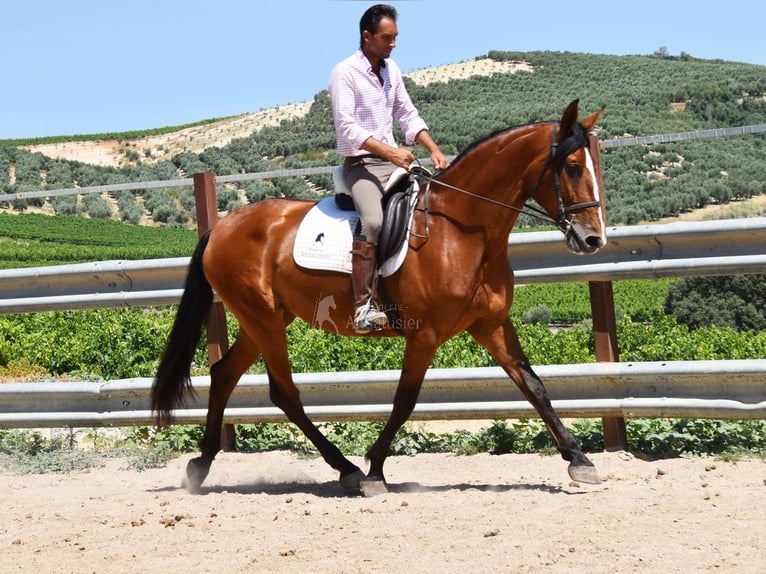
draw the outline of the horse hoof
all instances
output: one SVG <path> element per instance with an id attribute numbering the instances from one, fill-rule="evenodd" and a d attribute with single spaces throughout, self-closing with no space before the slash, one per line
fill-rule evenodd
<path id="1" fill-rule="evenodd" d="M 208 474 L 210 466 L 210 462 L 206 461 L 200 457 L 198 458 L 192 459 L 188 462 L 186 470 L 186 475 L 182 483 L 184 489 L 191 493 L 199 493 L 202 484 Z"/>
<path id="2" fill-rule="evenodd" d="M 361 481 L 360 486 L 363 497 L 371 497 L 389 493 L 386 483 L 382 480 L 376 480 L 366 479 Z"/>
<path id="3" fill-rule="evenodd" d="M 341 475 L 339 481 L 342 487 L 348 490 L 352 490 L 358 492 L 361 490 L 361 483 L 366 477 L 364 473 L 358 469 L 353 472 L 346 475 Z"/>
<path id="4" fill-rule="evenodd" d="M 593 465 L 578 465 L 570 464 L 568 468 L 568 473 L 571 479 L 577 482 L 589 484 L 600 484 L 601 481 L 597 471 Z"/>

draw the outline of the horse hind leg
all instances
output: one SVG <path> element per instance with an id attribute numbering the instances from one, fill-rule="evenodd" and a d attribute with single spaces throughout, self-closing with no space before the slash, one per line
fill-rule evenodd
<path id="1" fill-rule="evenodd" d="M 285 325 L 281 323 L 272 325 L 268 328 L 264 327 L 265 323 L 261 321 L 258 333 L 262 334 L 259 343 L 267 370 L 270 388 L 270 397 L 273 403 L 284 412 L 288 419 L 297 426 L 314 445 L 328 464 L 340 473 L 340 484 L 349 489 L 358 489 L 360 480 L 364 477 L 363 472 L 343 455 L 339 449 L 328 440 L 307 416 L 300 398 L 300 394 L 292 378 L 291 366 L 289 361 Z"/>
<path id="2" fill-rule="evenodd" d="M 280 371 L 267 367 L 270 389 L 270 397 L 273 403 L 284 412 L 288 419 L 297 426 L 319 451 L 325 462 L 340 473 L 339 482 L 345 488 L 352 490 L 357 490 L 364 475 L 360 468 L 349 461 L 336 446 L 329 441 L 314 424 L 306 414 L 300 398 L 299 392 L 292 379 L 291 373 L 284 374 Z"/>
<path id="3" fill-rule="evenodd" d="M 473 338 L 490 352 L 498 363 L 508 374 L 543 420 L 550 432 L 562 457 L 569 462 L 568 473 L 573 480 L 590 484 L 600 484 L 600 478 L 593 464 L 582 451 L 574 438 L 561 421 L 554 409 L 543 383 L 530 366 L 523 352 L 517 335 L 509 318 L 498 327 L 492 328 L 479 323 L 473 326 L 469 331 Z"/>
<path id="4" fill-rule="evenodd" d="M 400 378 L 394 398 L 392 411 L 386 424 L 375 442 L 368 451 L 366 457 L 370 465 L 367 477 L 361 486 L 364 495 L 379 494 L 387 490 L 383 467 L 385 461 L 389 454 L 391 444 L 397 432 L 409 418 L 415 408 L 425 374 L 438 347 L 430 335 L 421 331 L 419 339 L 408 340 L 403 360 Z"/>
<path id="5" fill-rule="evenodd" d="M 211 366 L 211 380 L 205 429 L 203 437 L 200 443 L 201 452 L 200 456 L 189 461 L 183 486 L 190 492 L 198 492 L 208 474 L 213 461 L 220 449 L 223 419 L 224 411 L 229 398 L 240 378 L 259 356 L 258 346 L 244 333 L 240 331 L 234 344 L 228 352 L 217 362 Z"/>

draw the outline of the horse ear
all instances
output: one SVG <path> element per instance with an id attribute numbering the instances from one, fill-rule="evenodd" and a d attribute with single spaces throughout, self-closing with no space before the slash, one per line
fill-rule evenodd
<path id="1" fill-rule="evenodd" d="M 574 99 L 567 107 L 560 122 L 557 137 L 559 141 L 572 131 L 573 127 L 577 121 L 578 111 L 579 99 Z"/>
<path id="2" fill-rule="evenodd" d="M 598 111 L 584 119 L 581 122 L 586 131 L 590 132 L 598 119 L 604 111 L 604 107 L 598 110 Z"/>

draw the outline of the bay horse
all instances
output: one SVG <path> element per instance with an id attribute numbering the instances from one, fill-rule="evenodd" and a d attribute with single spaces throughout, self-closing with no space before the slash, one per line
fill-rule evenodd
<path id="1" fill-rule="evenodd" d="M 487 349 L 545 421 L 573 481 L 599 483 L 598 472 L 555 413 L 543 384 L 528 362 L 509 316 L 513 295 L 513 274 L 507 250 L 507 239 L 527 201 L 533 198 L 539 206 L 526 206 L 560 227 L 569 250 L 577 254 L 594 253 L 606 243 L 602 200 L 590 148 L 589 133 L 601 114 L 600 110 L 579 122 L 577 99 L 567 107 L 560 121 L 537 122 L 500 130 L 470 145 L 444 170 L 429 180 L 430 190 L 420 196 L 404 266 L 380 282 L 400 315 L 397 329 L 385 328 L 361 336 L 403 336 L 406 342 L 400 376 L 389 419 L 366 455 L 369 466 L 367 476 L 341 453 L 307 417 L 292 376 L 285 328 L 296 316 L 313 325 L 318 298 L 334 294 L 333 326 L 342 335 L 357 335 L 351 327 L 354 311 L 350 276 L 341 272 L 308 270 L 295 265 L 292 253 L 297 227 L 313 204 L 309 201 L 284 198 L 267 199 L 231 212 L 200 239 L 190 261 L 184 292 L 152 387 L 151 404 L 160 424 L 169 424 L 173 410 L 183 404 L 185 394 L 191 392 L 190 367 L 215 292 L 239 323 L 239 331 L 231 348 L 211 368 L 209 403 L 200 456 L 188 462 L 184 484 L 192 492 L 201 486 L 220 447 L 224 409 L 239 379 L 260 355 L 266 365 L 271 399 L 316 447 L 326 462 L 340 474 L 340 483 L 349 488 L 363 491 L 366 484 L 385 489 L 384 463 L 394 436 L 413 411 L 425 375 L 438 347 L 464 330 Z"/>

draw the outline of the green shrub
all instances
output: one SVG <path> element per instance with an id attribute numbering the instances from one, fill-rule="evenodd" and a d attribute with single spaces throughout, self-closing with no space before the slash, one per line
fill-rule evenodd
<path id="1" fill-rule="evenodd" d="M 103 457 L 97 453 L 76 448 L 72 432 L 45 437 L 38 431 L 12 431 L 0 429 L 0 467 L 15 473 L 28 474 L 56 473 L 78 471 L 103 465 Z"/>
<path id="2" fill-rule="evenodd" d="M 628 444 L 631 450 L 659 456 L 702 455 L 710 455 L 736 451 L 757 453 L 766 451 L 766 420 L 727 421 L 702 419 L 636 419 L 627 421 Z"/>
<path id="3" fill-rule="evenodd" d="M 105 199 L 97 195 L 90 195 L 85 196 L 84 205 L 86 211 L 89 216 L 95 219 L 107 219 L 111 218 L 112 212 L 111 206 L 109 204 Z"/>
<path id="4" fill-rule="evenodd" d="M 136 376 L 152 376 L 172 321 L 172 315 L 168 312 L 134 309 L 70 311 L 37 314 L 0 316 L 0 358 L 5 365 L 24 359 L 54 375 L 69 374 L 89 374 L 109 379 L 126 378 Z"/>
<path id="5" fill-rule="evenodd" d="M 81 212 L 78 204 L 76 195 L 70 195 L 66 196 L 56 196 L 51 199 L 51 203 L 54 210 L 57 215 L 77 215 Z"/>
<path id="6" fill-rule="evenodd" d="M 684 278 L 670 287 L 664 304 L 665 312 L 674 316 L 681 323 L 687 325 L 692 329 L 711 326 L 728 327 L 742 331 L 766 329 L 766 274 Z"/>
<path id="7" fill-rule="evenodd" d="M 546 305 L 537 305 L 532 307 L 523 313 L 522 318 L 522 322 L 529 324 L 549 324 L 553 319 L 553 314 L 550 308 Z"/>
<path id="8" fill-rule="evenodd" d="M 120 219 L 124 222 L 130 224 L 138 224 L 143 216 L 143 209 L 138 203 L 132 203 L 128 204 L 124 204 L 120 206 Z"/>

